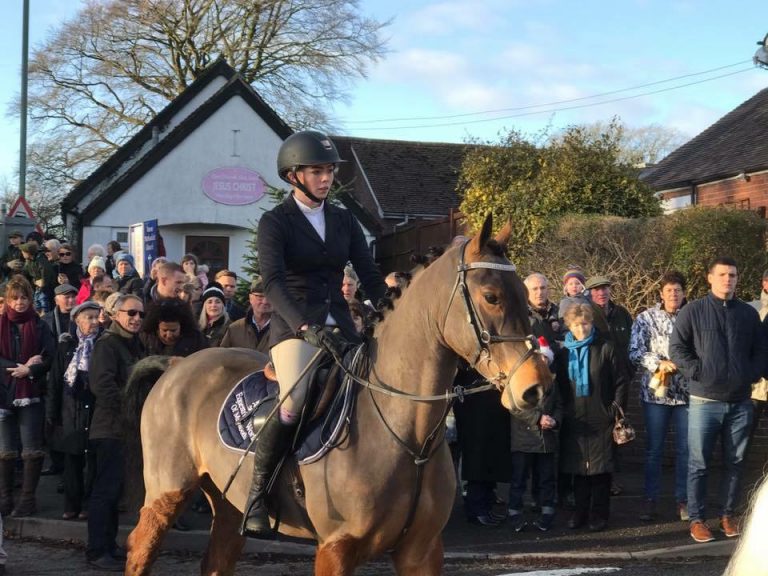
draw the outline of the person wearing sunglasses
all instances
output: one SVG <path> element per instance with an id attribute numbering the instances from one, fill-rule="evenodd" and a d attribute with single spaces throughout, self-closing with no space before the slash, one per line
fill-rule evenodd
<path id="1" fill-rule="evenodd" d="M 83 273 L 82 267 L 76 259 L 72 246 L 64 242 L 58 249 L 58 271 L 57 280 L 59 285 L 65 284 L 69 284 L 76 287 L 80 286 Z"/>
<path id="2" fill-rule="evenodd" d="M 89 451 L 95 458 L 95 473 L 88 511 L 88 544 L 85 556 L 91 566 L 106 571 L 123 572 L 125 565 L 125 553 L 116 543 L 118 524 L 118 507 L 124 476 L 124 462 L 122 414 L 123 410 L 122 397 L 132 368 L 145 354 L 139 335 L 145 313 L 142 299 L 132 294 L 123 294 L 116 299 L 111 325 L 95 343 L 89 369 L 89 382 L 94 398 L 93 417 L 89 433 Z"/>

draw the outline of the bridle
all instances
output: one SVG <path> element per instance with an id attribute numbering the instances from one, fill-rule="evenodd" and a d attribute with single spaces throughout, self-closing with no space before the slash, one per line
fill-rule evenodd
<path id="1" fill-rule="evenodd" d="M 503 342 L 525 342 L 527 346 L 526 352 L 520 356 L 508 375 L 500 370 L 494 378 L 489 380 L 502 392 L 517 370 L 530 358 L 539 351 L 538 341 L 531 333 L 524 336 L 491 334 L 485 327 L 472 299 L 467 284 L 467 275 L 470 270 L 485 269 L 507 272 L 516 272 L 516 266 L 511 263 L 507 264 L 481 261 L 469 263 L 465 263 L 465 249 L 470 240 L 466 240 L 460 248 L 456 279 L 443 321 L 444 328 L 451 307 L 457 292 L 461 293 L 468 321 L 475 335 L 477 352 L 471 366 L 476 370 L 480 362 L 492 363 L 491 345 Z"/>

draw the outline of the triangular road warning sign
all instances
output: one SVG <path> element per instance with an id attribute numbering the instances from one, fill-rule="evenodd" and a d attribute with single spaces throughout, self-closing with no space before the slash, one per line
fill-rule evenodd
<path id="1" fill-rule="evenodd" d="M 35 218 L 34 214 L 31 208 L 25 199 L 26 198 L 19 197 L 14 203 L 8 212 L 6 217 L 11 218 L 19 216 L 25 217 L 33 221 Z"/>

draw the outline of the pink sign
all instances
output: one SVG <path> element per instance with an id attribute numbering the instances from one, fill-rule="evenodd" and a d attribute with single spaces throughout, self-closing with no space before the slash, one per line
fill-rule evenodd
<path id="1" fill-rule="evenodd" d="M 245 205 L 253 203 L 259 200 L 265 195 L 266 185 L 259 173 L 243 167 L 223 167 L 212 170 L 206 174 L 202 181 L 202 188 L 205 194 L 215 202 L 227 205 Z"/>

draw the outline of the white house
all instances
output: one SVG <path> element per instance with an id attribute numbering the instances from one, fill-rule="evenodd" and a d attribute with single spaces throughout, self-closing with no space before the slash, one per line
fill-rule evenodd
<path id="1" fill-rule="evenodd" d="M 285 187 L 276 172 L 276 158 L 281 142 L 293 132 L 233 69 L 221 59 L 213 65 L 98 169 L 70 192 L 63 203 L 63 214 L 69 238 L 84 251 L 93 243 L 105 244 L 115 239 L 127 246 L 129 225 L 156 219 L 168 258 L 178 262 L 185 253 L 193 252 L 214 270 L 229 268 L 241 275 L 252 232 L 262 213 L 272 207 L 274 202 L 268 193 L 268 186 Z"/>

